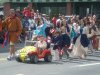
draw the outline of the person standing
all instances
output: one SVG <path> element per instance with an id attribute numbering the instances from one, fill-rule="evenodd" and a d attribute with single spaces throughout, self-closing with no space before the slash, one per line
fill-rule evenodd
<path id="1" fill-rule="evenodd" d="M 4 34 L 2 30 L 2 20 L 0 16 L 0 44 L 3 44 L 4 40 Z"/>
<path id="2" fill-rule="evenodd" d="M 96 25 L 94 19 L 91 23 L 91 26 L 93 27 L 91 27 L 93 34 L 91 41 L 92 39 L 92 45 L 94 50 L 98 50 L 99 42 L 99 38 L 98 40 L 97 35 L 99 35 L 99 31 Z"/>
<path id="3" fill-rule="evenodd" d="M 5 18 L 5 20 L 3 22 L 3 28 L 6 28 L 8 33 L 8 37 L 10 45 L 10 51 L 9 49 L 10 54 L 11 55 L 6 58 L 9 60 L 13 60 L 11 59 L 15 58 L 15 44 L 17 41 L 19 36 L 20 36 L 22 29 L 22 27 L 20 19 L 17 17 L 16 18 L 15 11 L 14 9 L 10 9 L 9 16 L 10 17 Z"/>
<path id="4" fill-rule="evenodd" d="M 57 22 L 56 14 L 52 19 L 52 23 L 54 24 L 54 28 L 56 28 L 56 20 Z"/>
<path id="5" fill-rule="evenodd" d="M 68 59 L 69 57 L 68 49 L 71 43 L 71 40 L 69 34 L 71 33 L 67 31 L 69 30 L 65 27 L 67 26 L 62 26 L 61 28 L 61 32 L 62 44 L 62 49 L 66 55 Z"/>
<path id="6" fill-rule="evenodd" d="M 77 38 L 75 43 L 73 47 L 72 55 L 75 57 L 78 57 L 82 59 L 86 58 L 87 52 L 88 52 L 89 38 L 91 35 L 89 35 L 89 30 L 88 25 L 90 25 L 90 22 L 89 24 L 87 23 L 83 25 L 85 26 L 83 27 L 82 28 L 82 32 L 80 32 L 80 34 L 78 38 Z"/>
<path id="7" fill-rule="evenodd" d="M 53 48 L 54 52 L 54 59 L 57 60 L 61 59 L 60 54 L 62 48 L 61 44 L 62 46 L 62 39 L 60 33 L 61 32 L 55 31 L 53 34 L 52 39 L 51 39 L 53 44 L 54 44 Z"/>

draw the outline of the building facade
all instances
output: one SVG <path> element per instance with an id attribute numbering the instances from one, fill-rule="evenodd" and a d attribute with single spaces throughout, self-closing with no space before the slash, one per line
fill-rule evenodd
<path id="1" fill-rule="evenodd" d="M 79 15 L 83 16 L 82 17 L 87 15 L 88 14 L 94 14 L 99 15 L 100 13 L 100 0 L 1 0 L 1 2 L 4 7 L 4 12 L 7 16 L 8 14 L 8 12 L 10 8 L 16 8 L 14 9 L 18 8 L 22 9 L 28 5 L 33 8 L 37 10 L 39 10 L 39 12 L 50 15 L 53 14 L 59 14 L 70 15 L 74 14 Z"/>

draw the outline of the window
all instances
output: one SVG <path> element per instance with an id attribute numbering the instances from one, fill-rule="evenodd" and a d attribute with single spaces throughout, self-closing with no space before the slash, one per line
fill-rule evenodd
<path id="1" fill-rule="evenodd" d="M 17 0 L 17 2 L 20 2 L 20 0 Z"/>
<path id="2" fill-rule="evenodd" d="M 34 0 L 31 0 L 32 3 Z"/>
<path id="3" fill-rule="evenodd" d="M 62 0 L 62 2 L 65 2 L 67 0 Z"/>
<path id="4" fill-rule="evenodd" d="M 88 2 L 92 1 L 93 0 L 88 0 Z"/>
<path id="5" fill-rule="evenodd" d="M 24 0 L 24 2 L 27 2 L 27 0 Z"/>
<path id="6" fill-rule="evenodd" d="M 14 0 L 9 0 L 11 2 Z"/>
<path id="7" fill-rule="evenodd" d="M 38 0 L 38 2 L 42 2 L 42 0 Z"/>
<path id="8" fill-rule="evenodd" d="M 46 2 L 50 2 L 50 0 L 46 0 Z"/>
<path id="9" fill-rule="evenodd" d="M 95 0 L 99 2 L 100 2 L 100 0 Z"/>
<path id="10" fill-rule="evenodd" d="M 79 2 L 82 2 L 84 0 L 79 0 Z"/>
<path id="11" fill-rule="evenodd" d="M 54 2 L 57 2 L 57 0 L 54 0 Z"/>
<path id="12" fill-rule="evenodd" d="M 75 0 L 70 0 L 72 2 Z"/>

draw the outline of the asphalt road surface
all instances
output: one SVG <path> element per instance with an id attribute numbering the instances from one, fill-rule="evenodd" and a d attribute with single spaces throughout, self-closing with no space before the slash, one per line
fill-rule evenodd
<path id="1" fill-rule="evenodd" d="M 15 60 L 11 61 L 6 60 L 6 58 L 8 55 L 8 48 L 6 47 L 4 48 L 0 48 L 0 75 L 100 75 L 100 51 L 95 51 L 95 53 L 91 54 L 91 52 L 89 52 L 87 58 L 83 60 L 83 59 L 74 58 L 66 59 L 65 59 L 58 61 L 53 60 L 53 61 L 49 63 L 45 62 L 42 60 L 38 63 L 37 64 L 25 63 L 20 63 L 16 61 Z M 22 48 L 23 46 L 23 44 L 19 44 L 21 45 L 16 45 L 16 49 Z"/>

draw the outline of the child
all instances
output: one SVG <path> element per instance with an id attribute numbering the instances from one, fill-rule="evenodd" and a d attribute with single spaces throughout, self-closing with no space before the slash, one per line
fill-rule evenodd
<path id="1" fill-rule="evenodd" d="M 60 32 L 55 32 L 55 33 L 52 38 L 52 42 L 54 45 L 53 50 L 55 50 L 55 56 L 54 54 L 55 60 L 59 60 L 60 59 L 60 55 L 59 51 L 61 50 L 61 46 L 62 40 L 60 34 Z"/>
<path id="2" fill-rule="evenodd" d="M 36 47 L 40 49 L 40 54 L 41 54 L 43 50 L 47 48 L 47 44 L 46 41 L 45 41 L 43 36 L 39 36 L 38 40 L 36 44 Z"/>
<path id="3" fill-rule="evenodd" d="M 62 49 L 63 47 L 62 51 L 63 50 L 67 57 L 68 58 L 69 58 L 68 49 L 71 43 L 71 39 L 70 39 L 68 30 L 67 30 L 66 26 L 62 26 L 61 29 L 62 34 L 61 32 L 62 44 Z"/>

